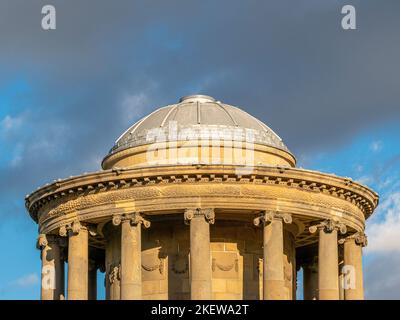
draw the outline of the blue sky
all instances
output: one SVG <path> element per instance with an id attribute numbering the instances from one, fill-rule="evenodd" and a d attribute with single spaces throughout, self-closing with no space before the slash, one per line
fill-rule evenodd
<path id="1" fill-rule="evenodd" d="M 184 4 L 178 1 L 156 1 L 150 5 L 145 1 L 50 1 L 57 9 L 57 30 L 44 32 L 40 27 L 41 7 L 49 1 L 34 0 L 30 1 L 14 0 L 0 2 L 0 22 L 9 27 L 0 29 L 0 231 L 0 239 L 4 245 L 0 266 L 0 299 L 39 299 L 40 258 L 35 246 L 37 227 L 24 209 L 24 195 L 53 180 L 99 169 L 101 161 L 117 137 L 135 121 L 158 107 L 176 102 L 181 96 L 196 93 L 209 94 L 222 101 L 241 107 L 264 122 L 279 134 L 297 157 L 299 166 L 350 177 L 368 185 L 380 194 L 380 205 L 367 224 L 369 244 L 365 251 L 365 277 L 366 295 L 370 298 L 400 298 L 400 155 L 400 63 L 400 44 L 398 40 L 400 1 L 385 0 L 385 7 L 373 0 L 351 1 L 357 10 L 358 27 L 354 32 L 340 29 L 341 7 L 349 1 L 332 1 L 306 0 L 295 2 L 287 0 L 271 1 L 189 1 Z"/>

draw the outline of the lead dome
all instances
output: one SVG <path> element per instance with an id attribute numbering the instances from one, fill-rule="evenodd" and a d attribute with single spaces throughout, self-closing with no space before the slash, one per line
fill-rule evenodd
<path id="1" fill-rule="evenodd" d="M 280 137 L 268 126 L 253 116 L 239 108 L 219 101 L 212 97 L 205 95 L 191 95 L 180 98 L 178 103 L 165 106 L 157 109 L 138 121 L 126 130 L 117 140 L 103 161 L 102 168 L 107 169 L 116 166 L 126 167 L 146 164 L 131 154 L 137 154 L 137 149 L 134 153 L 128 150 L 158 142 L 166 142 L 193 141 L 206 140 L 210 139 L 237 142 L 250 142 L 258 146 L 255 151 L 255 165 L 295 165 L 295 159 Z M 262 154 L 260 148 L 264 150 Z M 277 157 L 270 156 L 275 154 Z"/>

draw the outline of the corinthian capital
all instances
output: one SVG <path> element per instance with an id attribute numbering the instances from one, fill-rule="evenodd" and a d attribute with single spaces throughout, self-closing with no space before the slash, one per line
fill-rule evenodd
<path id="1" fill-rule="evenodd" d="M 261 214 L 261 215 L 257 217 L 253 220 L 254 225 L 256 226 L 260 226 L 261 224 L 266 225 L 270 223 L 274 220 L 281 220 L 285 223 L 289 223 L 288 224 L 292 223 L 292 218 L 291 214 L 278 212 L 271 211 L 267 211 L 262 213 Z"/>
<path id="2" fill-rule="evenodd" d="M 186 209 L 184 214 L 184 218 L 185 224 L 189 224 L 192 219 L 196 217 L 204 217 L 204 218 L 208 223 L 213 224 L 215 223 L 215 214 L 214 209 L 210 208 L 206 208 L 202 209 L 200 208 L 196 208 L 198 209 Z"/>
<path id="3" fill-rule="evenodd" d="M 115 215 L 113 216 L 112 221 L 113 225 L 116 226 L 120 225 L 122 221 L 129 221 L 131 225 L 135 225 L 142 224 L 145 228 L 149 228 L 151 224 L 149 220 L 144 219 L 142 215 L 138 212 L 133 212 L 135 213 L 127 213 Z"/>
<path id="4" fill-rule="evenodd" d="M 339 240 L 339 244 L 342 244 L 348 241 L 354 240 L 356 244 L 363 247 L 367 246 L 368 242 L 368 240 L 366 234 L 363 232 L 358 232 L 353 234 Z"/>
<path id="5" fill-rule="evenodd" d="M 341 223 L 338 221 L 332 219 L 328 219 L 320 223 L 309 227 L 309 231 L 310 233 L 314 233 L 318 230 L 323 230 L 327 233 L 330 233 L 336 230 L 341 232 L 339 233 L 344 234 L 347 232 L 347 228 L 345 224 Z"/>

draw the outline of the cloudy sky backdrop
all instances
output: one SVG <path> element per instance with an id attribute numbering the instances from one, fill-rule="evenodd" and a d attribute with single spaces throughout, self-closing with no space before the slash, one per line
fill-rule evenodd
<path id="1" fill-rule="evenodd" d="M 0 261 L 0 299 L 24 298 L 39 299 L 40 258 L 35 246 L 37 228 L 24 209 L 24 196 L 49 181 L 99 169 L 101 160 L 117 138 L 128 126 L 157 107 L 176 102 L 182 96 L 195 93 L 207 94 L 227 103 L 239 106 L 263 121 L 279 134 L 298 159 L 299 166 L 352 177 L 375 189 L 381 196 L 381 204 L 368 224 L 369 245 L 365 251 L 365 285 L 367 298 L 400 298 L 400 65 L 400 0 L 340 0 L 208 1 L 144 0 L 138 1 L 62 0 L 0 0 L 0 240 L 3 245 Z M 55 5 L 57 12 L 57 30 L 44 32 L 41 27 L 41 8 L 46 4 Z M 344 31 L 341 27 L 341 7 L 346 4 L 353 4 L 357 11 L 357 30 Z"/>

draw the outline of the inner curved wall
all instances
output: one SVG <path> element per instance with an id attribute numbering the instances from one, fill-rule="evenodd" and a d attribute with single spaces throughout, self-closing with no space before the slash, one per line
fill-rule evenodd
<path id="1" fill-rule="evenodd" d="M 255 300 L 262 299 L 262 280 L 263 264 L 262 233 L 260 229 L 250 224 L 232 221 L 216 221 L 215 225 L 211 225 L 210 232 L 210 239 L 212 278 L 212 299 L 220 300 L 241 299 Z M 190 279 L 189 226 L 184 225 L 183 220 L 171 220 L 152 223 L 151 228 L 142 231 L 142 289 L 143 299 L 190 299 Z M 107 224 L 106 265 L 106 287 L 107 297 L 111 299 L 118 299 L 119 280 L 113 272 L 114 267 L 120 263 L 120 249 L 117 244 L 120 237 L 120 232 L 118 228 Z M 296 281 L 295 250 L 294 238 L 291 232 L 284 230 L 284 263 L 285 285 L 287 299 L 295 299 Z"/>

